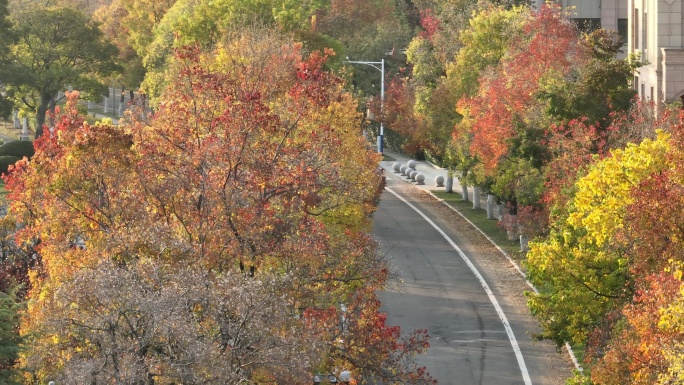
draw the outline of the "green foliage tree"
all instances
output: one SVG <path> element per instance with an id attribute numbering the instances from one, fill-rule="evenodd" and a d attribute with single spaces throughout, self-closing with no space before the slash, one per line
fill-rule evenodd
<path id="1" fill-rule="evenodd" d="M 110 3 L 97 9 L 93 16 L 94 19 L 101 23 L 100 27 L 105 37 L 116 46 L 118 51 L 118 58 L 117 62 L 121 67 L 121 71 L 114 81 L 120 84 L 122 91 L 128 88 L 131 100 L 135 98 L 134 91 L 138 91 L 145 77 L 145 70 L 141 58 L 131 44 L 133 29 L 127 26 L 130 24 L 137 24 L 131 22 L 131 14 L 121 1 L 117 0 Z"/>
<path id="2" fill-rule="evenodd" d="M 22 306 L 17 297 L 16 288 L 11 288 L 6 292 L 0 290 L 0 384 L 15 385 L 20 384 L 17 372 L 14 367 L 20 351 L 22 339 L 19 334 L 20 312 Z"/>
<path id="3" fill-rule="evenodd" d="M 531 16 L 529 9 L 521 7 L 509 9 L 502 7 L 488 7 L 476 13 L 469 19 L 468 24 L 459 36 L 459 41 L 462 47 L 455 55 L 453 61 L 448 62 L 446 68 L 447 83 L 454 93 L 457 100 L 465 96 L 472 96 L 477 93 L 479 86 L 479 80 L 485 71 L 498 65 L 510 47 L 510 41 L 521 37 L 525 20 Z"/>
<path id="4" fill-rule="evenodd" d="M 11 37 L 11 25 L 8 20 L 9 12 L 9 0 L 0 0 L 0 32 L 3 37 L 0 41 L 0 59 L 5 60 L 1 63 L 6 63 L 7 59 L 7 55 L 9 51 L 9 46 L 12 40 Z"/>
<path id="5" fill-rule="evenodd" d="M 611 123 L 611 119 L 614 113 L 625 111 L 629 110 L 636 92 L 630 85 L 630 81 L 636 69 L 643 64 L 635 56 L 631 56 L 626 59 L 616 59 L 618 52 L 622 46 L 621 40 L 615 31 L 599 29 L 582 36 L 579 42 L 585 48 L 589 55 L 588 60 L 581 65 L 574 68 L 573 74 L 557 81 L 547 84 L 547 88 L 539 93 L 539 98 L 547 101 L 547 113 L 559 121 L 565 122 L 575 119 L 584 119 L 590 124 L 598 124 L 601 129 L 606 129 Z"/>
<path id="6" fill-rule="evenodd" d="M 36 137 L 42 135 L 46 115 L 59 91 L 65 90 L 70 85 L 94 97 L 106 94 L 106 88 L 97 76 L 112 74 L 118 69 L 115 64 L 116 48 L 110 43 L 105 41 L 97 25 L 81 11 L 66 7 L 53 7 L 37 6 L 17 9 L 11 16 L 13 32 L 17 40 L 11 47 L 12 62 L 6 70 L 14 76 L 6 76 L 0 79 L 4 83 L 16 86 L 21 101 L 32 111 L 36 113 Z"/>

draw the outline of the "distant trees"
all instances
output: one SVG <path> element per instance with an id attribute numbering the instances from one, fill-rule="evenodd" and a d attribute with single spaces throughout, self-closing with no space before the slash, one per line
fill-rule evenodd
<path id="1" fill-rule="evenodd" d="M 20 321 L 20 311 L 22 307 L 20 300 L 17 296 L 17 286 L 12 287 L 0 287 L 0 383 L 9 385 L 20 384 L 18 374 L 14 367 L 16 360 L 19 356 L 20 346 L 22 339 L 18 332 Z"/>
<path id="2" fill-rule="evenodd" d="M 22 4 L 13 8 L 10 18 L 12 23 L 11 34 L 17 39 L 10 45 L 9 62 L 1 75 L 0 81 L 16 88 L 15 93 L 18 101 L 36 114 L 36 137 L 41 136 L 47 111 L 54 106 L 54 98 L 69 85 L 93 97 L 106 94 L 106 87 L 97 76 L 105 76 L 118 70 L 115 64 L 116 49 L 112 44 L 104 40 L 102 33 L 94 22 L 81 11 L 67 7 Z"/>

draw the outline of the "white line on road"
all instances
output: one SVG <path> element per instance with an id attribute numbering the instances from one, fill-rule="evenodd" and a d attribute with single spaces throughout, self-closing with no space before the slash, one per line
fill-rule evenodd
<path id="1" fill-rule="evenodd" d="M 512 329 L 505 315 L 496 298 L 484 278 L 470 260 L 448 235 L 420 210 L 391 189 L 392 188 L 384 188 L 409 206 L 428 222 L 436 231 L 440 233 L 443 237 L 458 253 L 462 259 L 468 266 L 476 277 L 487 294 L 497 313 L 505 329 L 514 352 L 523 377 L 524 383 L 528 385 L 532 384 L 523 356 Z"/>

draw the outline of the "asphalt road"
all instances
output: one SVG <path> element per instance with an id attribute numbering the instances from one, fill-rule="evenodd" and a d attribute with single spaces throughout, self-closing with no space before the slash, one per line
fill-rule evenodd
<path id="1" fill-rule="evenodd" d="M 419 362 L 442 384 L 477 385 L 522 384 L 563 384 L 565 379 L 570 376 L 572 367 L 569 358 L 560 353 L 549 342 L 538 342 L 530 335 L 539 330 L 526 305 L 523 293 L 528 287 L 506 259 L 476 233 L 428 195 L 388 172 L 388 188 L 383 194 L 378 210 L 374 216 L 374 233 L 400 276 L 381 296 L 384 311 L 388 313 L 388 324 L 401 326 L 402 330 L 427 329 L 431 339 L 428 353 L 419 357 Z"/>

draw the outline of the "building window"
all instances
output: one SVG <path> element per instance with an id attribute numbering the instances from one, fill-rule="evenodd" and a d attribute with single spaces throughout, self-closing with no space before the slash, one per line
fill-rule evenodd
<path id="1" fill-rule="evenodd" d="M 601 18 L 573 18 L 572 21 L 577 25 L 578 29 L 582 32 L 588 33 L 601 28 Z"/>
<path id="2" fill-rule="evenodd" d="M 617 22 L 617 31 L 620 38 L 620 40 L 622 44 L 626 44 L 628 39 L 628 19 L 618 19 Z"/>
<path id="3" fill-rule="evenodd" d="M 653 102 L 654 100 L 654 87 L 651 86 L 650 89 L 650 101 Z"/>
<path id="4" fill-rule="evenodd" d="M 633 89 L 638 92 L 639 77 L 637 76 L 635 76 L 633 82 Z"/>

